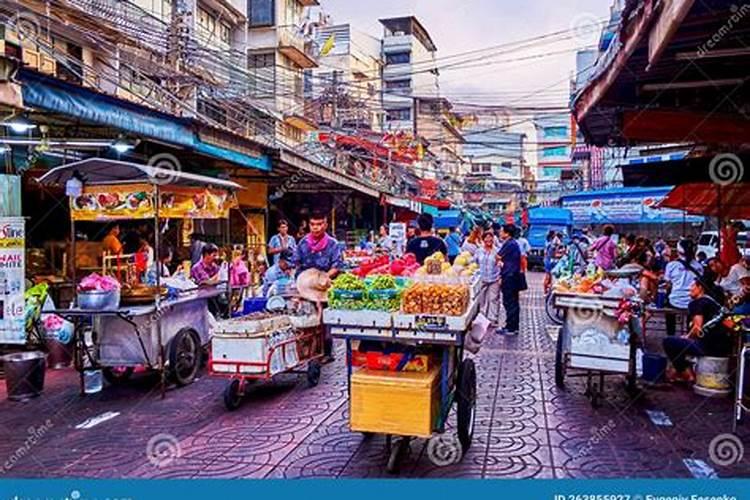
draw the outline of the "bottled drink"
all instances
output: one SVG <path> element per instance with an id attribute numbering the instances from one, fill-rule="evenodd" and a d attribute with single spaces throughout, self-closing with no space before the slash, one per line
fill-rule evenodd
<path id="1" fill-rule="evenodd" d="M 103 379 L 102 370 L 98 369 L 86 368 L 84 370 L 84 392 L 87 394 L 93 394 L 97 393 L 101 391 L 103 387 Z"/>

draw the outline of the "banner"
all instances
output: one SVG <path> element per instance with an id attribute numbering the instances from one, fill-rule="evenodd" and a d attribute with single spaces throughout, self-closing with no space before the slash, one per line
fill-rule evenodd
<path id="1" fill-rule="evenodd" d="M 26 343 L 25 320 L 25 223 L 23 218 L 19 217 L 0 218 L 0 344 L 22 344 Z"/>
<path id="2" fill-rule="evenodd" d="M 154 188 L 148 184 L 128 184 L 130 185 L 94 186 L 84 187 L 83 192 L 79 197 L 71 197 L 70 204 L 72 221 L 98 221 L 133 219 L 146 219 L 155 217 L 155 208 L 153 192 Z"/>
<path id="3" fill-rule="evenodd" d="M 656 190 L 651 189 L 640 193 L 636 190 L 628 192 L 609 193 L 603 192 L 562 197 L 562 207 L 572 211 L 575 225 L 604 223 L 635 224 L 679 222 L 696 222 L 701 221 L 702 217 L 687 215 L 679 210 L 664 208 L 657 208 L 658 203 L 665 197 L 670 189 Z"/>
<path id="4" fill-rule="evenodd" d="M 182 219 L 190 218 L 197 219 L 211 219 L 228 218 L 229 210 L 238 206 L 235 195 L 226 191 L 203 188 L 179 187 L 170 186 L 161 190 L 159 213 L 160 217 Z"/>

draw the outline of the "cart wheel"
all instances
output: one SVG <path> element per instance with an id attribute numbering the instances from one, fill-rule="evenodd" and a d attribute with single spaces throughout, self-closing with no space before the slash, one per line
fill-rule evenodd
<path id="1" fill-rule="evenodd" d="M 461 447 L 462 453 L 464 453 L 469 449 L 471 445 L 474 428 L 476 404 L 476 370 L 473 360 L 469 359 L 464 359 L 459 367 L 457 387 L 456 388 L 457 416 L 458 426 L 457 424 L 458 437 Z"/>
<path id="2" fill-rule="evenodd" d="M 550 321 L 554 324 L 559 325 L 563 325 L 564 321 L 563 310 L 554 306 L 554 294 L 550 293 L 546 295 L 545 304 L 545 311 Z"/>
<path id="3" fill-rule="evenodd" d="M 124 367 L 107 367 L 103 369 L 103 375 L 105 379 L 109 384 L 114 386 L 123 384 L 129 380 L 132 375 L 134 371 L 133 367 Z"/>
<path id="4" fill-rule="evenodd" d="M 232 379 L 227 385 L 224 391 L 223 398 L 226 409 L 230 411 L 238 409 L 241 404 L 243 396 L 240 390 L 241 388 L 241 384 L 239 379 Z"/>
<path id="5" fill-rule="evenodd" d="M 199 369 L 201 356 L 201 347 L 198 334 L 192 328 L 186 328 L 179 331 L 172 340 L 169 347 L 169 360 L 171 372 L 178 386 L 183 386 L 188 385 L 193 382 Z"/>
<path id="6" fill-rule="evenodd" d="M 563 348 L 564 350 L 563 341 L 563 333 L 561 330 L 558 334 L 555 358 L 555 383 L 557 387 L 563 389 L 565 386 L 565 370 L 564 357 Z"/>
<path id="7" fill-rule="evenodd" d="M 308 363 L 307 372 L 307 378 L 309 387 L 314 387 L 318 385 L 320 379 L 321 373 L 321 366 L 319 362 L 314 360 Z"/>

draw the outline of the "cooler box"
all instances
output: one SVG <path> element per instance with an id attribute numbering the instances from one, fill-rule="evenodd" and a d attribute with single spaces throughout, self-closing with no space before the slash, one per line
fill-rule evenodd
<path id="1" fill-rule="evenodd" d="M 410 372 L 389 372 L 377 370 L 361 369 L 353 374 L 351 380 L 351 393 L 350 422 L 352 431 L 379 433 L 427 438 L 431 437 L 439 415 L 440 405 L 440 367 L 436 366 L 426 373 Z"/>

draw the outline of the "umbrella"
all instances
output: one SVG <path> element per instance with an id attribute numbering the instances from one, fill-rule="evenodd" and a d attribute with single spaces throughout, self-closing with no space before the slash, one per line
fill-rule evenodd
<path id="1" fill-rule="evenodd" d="M 671 190 L 660 203 L 659 207 L 679 209 L 691 214 L 717 217 L 721 219 L 750 219 L 750 183 L 736 183 L 724 185 L 704 182 L 706 183 L 692 183 L 680 185 Z"/>

